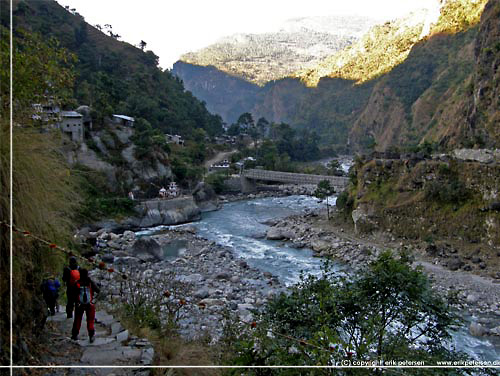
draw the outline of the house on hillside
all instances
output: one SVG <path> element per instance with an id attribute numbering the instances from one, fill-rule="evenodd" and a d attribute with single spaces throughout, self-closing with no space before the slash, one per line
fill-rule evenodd
<path id="1" fill-rule="evenodd" d="M 75 111 L 81 114 L 82 113 L 84 130 L 92 130 L 92 122 L 91 109 L 89 106 L 83 105 L 78 107 Z"/>
<path id="2" fill-rule="evenodd" d="M 112 123 L 115 124 L 132 127 L 134 126 L 134 122 L 136 120 L 132 117 L 131 117 L 124 115 L 117 114 L 113 114 L 112 117 Z"/>
<path id="3" fill-rule="evenodd" d="M 46 103 L 40 103 L 32 104 L 33 112 L 32 119 L 36 121 L 39 126 L 40 124 L 40 131 L 45 132 L 54 128 L 58 128 L 64 133 L 68 134 L 72 141 L 80 143 L 84 141 L 84 134 L 85 128 L 92 129 L 92 119 L 90 113 L 90 107 L 86 106 L 79 106 L 76 111 L 62 111 L 52 98 L 47 98 Z"/>
<path id="4" fill-rule="evenodd" d="M 39 120 L 46 124 L 51 125 L 55 124 L 59 120 L 60 112 L 61 112 L 60 107 L 52 102 L 50 99 L 47 103 L 40 103 L 32 104 L 33 111 L 32 120 Z"/>
<path id="5" fill-rule="evenodd" d="M 214 142 L 219 145 L 234 145 L 236 141 L 236 138 L 237 137 L 224 135 L 225 136 L 220 137 L 216 137 L 214 138 Z"/>
<path id="6" fill-rule="evenodd" d="M 79 143 L 83 142 L 84 136 L 83 115 L 75 111 L 61 111 L 60 116 L 60 120 L 58 123 L 59 128 L 63 133 L 67 133 L 71 135 L 71 140 Z"/>
<path id="7" fill-rule="evenodd" d="M 181 135 L 175 135 L 165 134 L 166 139 L 167 143 L 175 143 L 175 144 L 183 146 L 184 145 L 184 141 Z"/>

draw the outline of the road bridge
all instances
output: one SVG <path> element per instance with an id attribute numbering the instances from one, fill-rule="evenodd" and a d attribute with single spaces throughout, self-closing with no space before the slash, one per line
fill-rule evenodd
<path id="1" fill-rule="evenodd" d="M 256 181 L 264 181 L 279 182 L 287 184 L 306 185 L 317 185 L 320 181 L 325 180 L 329 181 L 331 186 L 335 188 L 336 192 L 341 192 L 348 186 L 348 177 L 330 176 L 285 172 L 254 169 L 243 170 L 240 176 L 241 179 L 242 189 L 245 194 L 256 190 Z"/>

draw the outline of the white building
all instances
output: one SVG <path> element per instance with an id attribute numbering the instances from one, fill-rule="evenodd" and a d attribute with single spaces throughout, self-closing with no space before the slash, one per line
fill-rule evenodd
<path id="1" fill-rule="evenodd" d="M 120 125 L 133 127 L 135 119 L 132 117 L 127 116 L 125 115 L 113 114 L 112 117 L 112 121 L 114 124 L 118 124 Z"/>
<path id="2" fill-rule="evenodd" d="M 72 141 L 77 142 L 83 142 L 84 136 L 83 115 L 75 111 L 61 111 L 60 116 L 60 121 L 58 125 L 62 132 L 66 133 L 70 133 Z"/>
<path id="3" fill-rule="evenodd" d="M 167 143 L 174 143 L 182 146 L 184 145 L 184 141 L 181 135 L 175 135 L 165 134 Z"/>
<path id="4" fill-rule="evenodd" d="M 50 100 L 46 103 L 31 104 L 34 111 L 32 118 L 34 120 L 39 120 L 48 125 L 53 125 L 57 123 L 59 119 L 60 115 L 60 110 L 59 106 L 55 104 Z"/>

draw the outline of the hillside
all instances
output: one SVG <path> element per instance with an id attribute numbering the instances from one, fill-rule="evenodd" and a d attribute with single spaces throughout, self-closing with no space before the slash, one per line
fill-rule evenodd
<path id="1" fill-rule="evenodd" d="M 273 32 L 258 34 L 237 34 L 222 38 L 216 43 L 198 51 L 185 54 L 179 58 L 181 62 L 202 66 L 213 66 L 229 75 L 241 78 L 261 86 L 270 81 L 286 77 L 297 70 L 314 66 L 324 58 L 346 47 L 362 35 L 376 21 L 361 17 L 314 17 L 293 19 L 286 22 L 282 29 L 277 32 Z"/>
<path id="2" fill-rule="evenodd" d="M 326 58 L 315 67 L 295 73 L 294 76 L 299 78 L 309 86 L 316 86 L 322 77 L 335 77 L 362 82 L 372 79 L 386 72 L 406 59 L 412 47 L 420 38 L 428 17 L 428 12 L 421 10 L 401 19 L 375 26 L 357 42 L 334 55 Z"/>
<path id="3" fill-rule="evenodd" d="M 15 0 L 13 6 L 15 30 L 24 29 L 39 33 L 46 38 L 55 38 L 61 45 L 77 56 L 75 67 L 76 77 L 73 96 L 75 100 L 65 105 L 75 108 L 79 105 L 90 105 L 95 111 L 92 116 L 97 123 L 102 123 L 104 117 L 114 113 L 121 113 L 146 119 L 154 128 L 159 128 L 165 132 L 177 133 L 189 138 L 195 128 L 203 128 L 210 134 L 215 134 L 221 131 L 221 119 L 209 113 L 203 104 L 190 93 L 185 91 L 182 83 L 168 71 L 162 71 L 158 66 L 158 57 L 151 51 L 144 51 L 120 40 L 116 33 L 111 36 L 85 22 L 84 18 L 76 12 L 72 13 L 54 1 L 35 1 Z M 9 9 L 7 1 L 2 0 L 2 8 Z M 7 12 L 2 12 L 2 17 L 8 17 Z"/>
<path id="4" fill-rule="evenodd" d="M 290 78 L 271 81 L 261 88 L 254 86 L 244 94 L 234 84 L 230 96 L 224 97 L 224 107 L 213 102 L 222 92 L 215 75 L 226 76 L 213 66 L 209 74 L 200 74 L 197 78 L 184 76 L 195 95 L 201 95 L 214 110 L 223 109 L 220 113 L 228 123 L 234 121 L 235 115 L 229 116 L 230 109 L 236 109 L 233 113 L 249 111 L 257 118 L 263 116 L 275 122 L 286 121 L 296 128 L 317 130 L 323 144 L 334 145 L 339 149 L 364 149 L 374 145 L 381 150 L 393 147 L 414 147 L 426 140 L 443 148 L 479 145 L 498 145 L 498 104 L 496 100 L 498 91 L 496 66 L 498 59 L 498 28 L 494 21 L 497 2 L 491 0 L 480 21 L 485 1 L 449 0 L 441 4 L 439 16 L 423 12 L 402 20 L 397 20 L 373 27 L 363 38 L 344 50 L 326 59 L 316 67 Z M 204 66 L 192 70 L 208 70 Z M 199 86 L 207 87 L 206 91 L 200 91 Z"/>
<path id="5" fill-rule="evenodd" d="M 360 147 L 367 146 L 373 139 L 376 143 L 378 149 L 383 150 L 395 145 L 416 145 L 429 133 L 436 129 L 440 124 L 438 120 L 445 107 L 444 102 L 451 98 L 456 89 L 471 72 L 473 68 L 472 47 L 477 31 L 477 27 L 466 32 L 454 34 L 444 34 L 436 35 L 415 46 L 406 60 L 386 75 L 380 78 L 374 88 L 367 105 L 361 114 L 354 123 L 350 132 L 351 140 Z M 438 141 L 430 138 L 429 141 Z"/>
<path id="6" fill-rule="evenodd" d="M 213 66 L 203 66 L 186 63 L 182 61 L 178 61 L 173 66 L 172 73 L 181 79 L 186 89 L 195 94 L 197 98 L 205 102 L 208 110 L 213 113 L 219 114 L 225 122 L 229 124 L 235 122 L 239 116 L 253 106 L 253 102 L 258 94 L 260 87 L 239 77 L 233 76 L 219 70 Z"/>
<path id="7" fill-rule="evenodd" d="M 315 86 L 321 77 L 335 77 L 362 82 L 369 80 L 388 72 L 395 67 L 405 61 L 414 45 L 421 40 L 429 37 L 438 33 L 454 33 L 462 31 L 479 22 L 480 17 L 486 1 L 450 0 L 437 5 L 440 11 L 424 9 L 412 13 L 405 17 L 388 22 L 382 25 L 376 25 L 357 42 L 341 51 L 327 58 L 311 69 L 298 72 L 293 75 L 304 81 L 309 86 Z"/>
<path id="8" fill-rule="evenodd" d="M 494 27 L 492 21 L 495 17 L 494 1 L 490 1 L 479 26 L 471 27 L 474 23 L 466 18 L 459 22 L 460 14 L 472 14 L 459 12 L 459 8 L 449 6 L 444 8 L 439 23 L 432 29 L 439 32 L 415 45 L 407 59 L 378 81 L 364 111 L 354 124 L 350 134 L 353 141 L 360 146 L 365 145 L 373 140 L 377 143 L 377 149 L 382 150 L 399 145 L 416 145 L 425 140 L 439 145 L 443 148 L 480 146 L 481 147 L 499 145 L 495 140 L 494 123 L 498 124 L 498 105 L 494 108 L 494 98 L 487 96 L 482 101 L 473 101 L 474 83 L 479 87 L 485 86 L 493 90 L 488 94 L 493 94 L 499 88 L 495 83 L 495 71 L 491 68 L 498 56 L 495 46 L 498 35 L 498 29 Z M 478 77 L 479 71 L 483 77 L 481 83 Z"/>
<path id="9" fill-rule="evenodd" d="M 473 71 L 458 87 L 449 100 L 442 105 L 442 114 L 438 119 L 440 126 L 437 131 L 428 136 L 441 140 L 448 145 L 456 145 L 490 147 L 500 147 L 500 72 L 498 68 L 500 61 L 500 25 L 498 21 L 500 17 L 500 2 L 491 0 L 486 6 L 482 18 L 477 37 L 473 45 Z"/>

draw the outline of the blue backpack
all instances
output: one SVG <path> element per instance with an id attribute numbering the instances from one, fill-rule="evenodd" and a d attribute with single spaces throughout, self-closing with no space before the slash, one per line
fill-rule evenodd
<path id="1" fill-rule="evenodd" d="M 54 297 L 58 295 L 58 292 L 60 285 L 59 281 L 56 279 L 50 278 L 44 281 L 44 293 L 50 296 Z"/>

